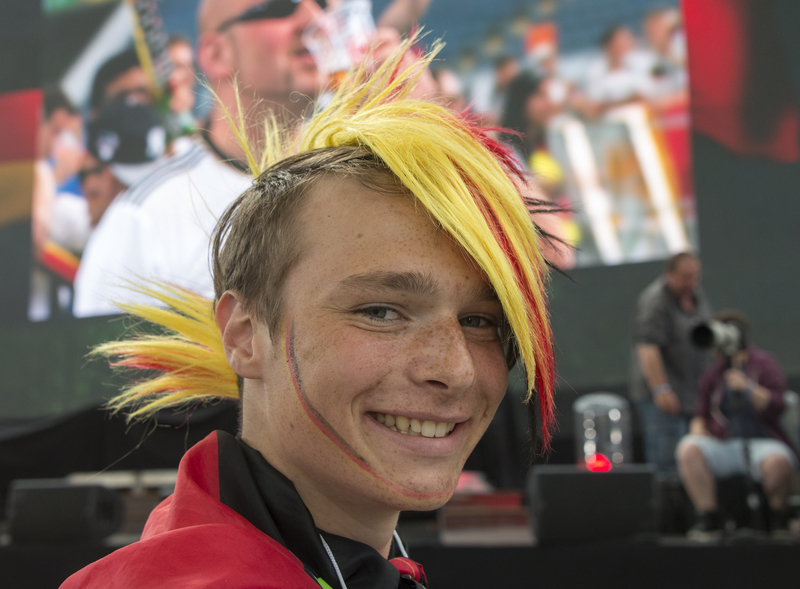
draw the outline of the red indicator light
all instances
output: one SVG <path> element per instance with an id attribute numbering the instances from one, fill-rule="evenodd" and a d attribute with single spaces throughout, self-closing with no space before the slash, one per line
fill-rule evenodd
<path id="1" fill-rule="evenodd" d="M 610 460 L 602 454 L 597 453 L 589 456 L 586 459 L 586 465 L 587 469 L 593 472 L 609 472 L 612 468 L 612 464 Z"/>

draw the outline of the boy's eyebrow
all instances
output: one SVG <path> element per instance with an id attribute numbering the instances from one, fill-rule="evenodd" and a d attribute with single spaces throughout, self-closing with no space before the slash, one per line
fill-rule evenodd
<path id="1" fill-rule="evenodd" d="M 339 282 L 342 287 L 355 289 L 376 288 L 401 292 L 412 294 L 433 296 L 438 294 L 441 290 L 437 280 L 429 274 L 415 271 L 399 272 L 378 270 L 349 276 Z"/>
<path id="2" fill-rule="evenodd" d="M 340 282 L 340 286 L 352 289 L 376 288 L 417 295 L 434 296 L 440 294 L 441 288 L 437 279 L 427 273 L 415 271 L 399 272 L 378 270 L 349 276 Z M 486 282 L 473 286 L 467 291 L 467 298 L 481 302 L 499 300 L 493 288 Z"/>

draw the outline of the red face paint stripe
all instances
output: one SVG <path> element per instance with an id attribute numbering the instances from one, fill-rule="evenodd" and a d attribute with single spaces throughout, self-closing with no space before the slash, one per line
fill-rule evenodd
<path id="1" fill-rule="evenodd" d="M 327 421 L 316 409 L 311 406 L 303 389 L 299 375 L 299 369 L 294 352 L 294 335 L 293 331 L 290 327 L 287 331 L 287 337 L 288 355 L 293 384 L 300 401 L 303 408 L 318 428 L 323 431 L 331 441 L 351 458 L 370 471 L 372 470 L 366 460 L 362 457 L 343 439 L 334 431 L 332 426 Z"/>
<path id="2" fill-rule="evenodd" d="M 306 395 L 302 388 L 299 376 L 299 370 L 294 353 L 294 334 L 291 324 L 287 324 L 285 328 L 284 347 L 284 354 L 289 370 L 291 380 L 298 400 L 306 416 L 326 437 L 331 443 L 348 457 L 360 468 L 371 475 L 385 486 L 402 495 L 420 501 L 449 497 L 453 490 L 442 493 L 421 493 L 411 491 L 379 475 L 367 464 L 365 460 L 356 454 L 345 441 L 332 430 L 309 404 Z"/>

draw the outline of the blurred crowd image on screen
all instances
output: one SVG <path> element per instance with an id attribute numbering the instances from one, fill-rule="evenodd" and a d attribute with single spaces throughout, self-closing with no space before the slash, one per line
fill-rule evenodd
<path id="1" fill-rule="evenodd" d="M 47 87 L 43 93 L 43 105 L 37 140 L 38 151 L 34 174 L 32 201 L 31 228 L 34 262 L 31 273 L 28 315 L 31 320 L 49 319 L 54 309 L 69 313 L 72 295 L 71 284 L 78 261 L 89 235 L 89 217 L 86 202 L 82 196 L 78 174 L 85 153 L 83 119 L 79 111 L 62 90 L 56 87 Z"/>
<path id="2" fill-rule="evenodd" d="M 301 0 L 277 13 L 276 4 L 249 0 L 199 0 L 196 5 L 194 40 L 165 30 L 165 51 L 172 66 L 161 89 L 133 40 L 99 60 L 87 82 L 85 102 L 61 111 L 71 113 L 71 127 L 41 144 L 51 162 L 38 174 L 33 220 L 35 244 L 51 243 L 49 253 L 35 271 L 29 316 L 44 320 L 54 312 L 87 316 L 117 313 L 116 303 L 141 299 L 127 287 L 134 277 L 172 282 L 206 295 L 212 293 L 208 262 L 208 236 L 223 210 L 248 184 L 245 160 L 225 113 L 244 116 L 244 125 L 258 144 L 259 127 L 249 124 L 269 114 L 300 129 L 320 97 L 323 105 L 332 78 L 320 68 L 303 40 L 304 30 L 335 4 Z M 521 168 L 533 173 L 540 194 L 560 211 L 538 221 L 557 238 L 578 247 L 577 254 L 566 248 L 544 248 L 557 267 L 654 259 L 693 247 L 694 209 L 688 170 L 685 54 L 679 11 L 667 9 L 650 12 L 642 19 L 640 40 L 626 26 L 614 26 L 604 35 L 591 56 L 564 55 L 559 46 L 559 29 L 553 22 L 532 22 L 522 41 L 524 53 L 497 52 L 477 85 L 459 62 L 441 60 L 422 73 L 414 95 L 480 118 L 486 126 L 511 129 L 504 137 L 514 149 Z M 97 190 L 86 192 L 76 172 L 94 168 L 85 144 L 86 128 L 109 103 L 147 104 L 158 112 L 167 134 L 166 152 L 149 173 L 133 183 L 122 182 L 101 216 L 87 207 Z M 665 176 L 677 176 L 674 209 L 686 227 L 670 238 L 652 193 L 652 179 L 644 179 L 627 131 L 619 132 L 615 109 L 629 104 L 642 105 L 653 115 L 647 124 L 663 134 L 671 164 L 660 163 Z M 387 57 L 426 12 L 429 0 L 393 0 L 379 16 L 368 53 L 378 62 Z M 576 181 L 588 174 L 575 166 L 575 143 L 567 145 L 564 137 L 583 140 L 593 150 L 595 186 L 582 186 Z M 46 263 L 57 246 L 59 263 L 70 268 L 54 278 Z M 69 236 L 48 240 L 51 228 L 62 227 Z M 87 184 L 97 184 L 103 174 L 84 174 Z M 605 219 L 587 216 L 587 211 L 606 211 Z M 584 126 L 569 135 L 574 120 Z M 612 235 L 612 243 L 603 242 L 603 235 Z"/>
<path id="3" fill-rule="evenodd" d="M 562 208 L 562 232 L 578 250 L 578 265 L 605 264 L 662 259 L 696 247 L 696 222 L 690 168 L 688 124 L 688 82 L 681 16 L 677 8 L 661 8 L 642 15 L 639 38 L 628 24 L 613 24 L 596 41 L 593 51 L 583 50 L 562 54 L 559 42 L 560 32 L 556 22 L 531 21 L 524 36 L 524 59 L 502 54 L 492 66 L 465 76 L 467 102 L 488 126 L 499 126 L 514 132 L 505 136 L 514 148 L 521 164 L 532 172 L 550 199 Z"/>
<path id="4" fill-rule="evenodd" d="M 194 62 L 194 54 L 191 42 L 188 38 L 180 35 L 173 35 L 169 38 L 168 53 L 172 66 L 172 71 L 170 77 L 170 108 L 174 113 L 185 114 L 193 118 L 193 112 L 195 105 L 195 94 L 197 83 L 197 74 Z"/>
<path id="5" fill-rule="evenodd" d="M 123 99 L 144 104 L 152 104 L 154 100 L 150 81 L 141 65 L 135 49 L 130 48 L 110 58 L 99 68 L 94 77 L 91 89 L 90 102 L 90 118 L 96 117 L 103 105 L 114 100 Z"/>

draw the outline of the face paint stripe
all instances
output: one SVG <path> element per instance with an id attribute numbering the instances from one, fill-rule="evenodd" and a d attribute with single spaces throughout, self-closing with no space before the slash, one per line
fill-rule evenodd
<path id="1" fill-rule="evenodd" d="M 290 379 L 296 394 L 296 398 L 301 406 L 306 417 L 326 438 L 330 442 L 360 468 L 372 476 L 387 488 L 404 496 L 421 502 L 425 502 L 434 499 L 449 497 L 454 489 L 449 490 L 442 493 L 420 493 L 409 490 L 377 474 L 355 451 L 351 450 L 348 444 L 338 436 L 313 407 L 309 403 L 301 383 L 298 364 L 294 352 L 294 332 L 291 324 L 287 323 L 284 328 L 283 347 L 284 355 L 289 371 Z"/>
<path id="2" fill-rule="evenodd" d="M 293 384 L 304 409 L 310 416 L 317 426 L 342 450 L 366 468 L 371 469 L 366 460 L 362 457 L 340 436 L 320 413 L 311 405 L 303 388 L 299 373 L 299 369 L 294 350 L 294 334 L 293 330 L 289 329 L 288 334 L 288 347 Z"/>

